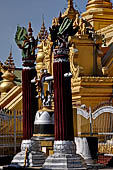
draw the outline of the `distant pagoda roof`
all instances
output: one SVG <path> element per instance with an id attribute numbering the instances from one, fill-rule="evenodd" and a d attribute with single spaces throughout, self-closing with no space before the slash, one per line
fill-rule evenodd
<path id="1" fill-rule="evenodd" d="M 38 34 L 38 38 L 41 43 L 42 40 L 46 40 L 48 37 L 48 33 L 45 26 L 44 19 L 43 17 L 43 20 L 41 28 Z"/>
<path id="2" fill-rule="evenodd" d="M 4 63 L 4 66 L 10 71 L 14 71 L 15 67 L 14 61 L 12 55 L 12 50 L 11 48 L 10 53 L 7 59 Z"/>

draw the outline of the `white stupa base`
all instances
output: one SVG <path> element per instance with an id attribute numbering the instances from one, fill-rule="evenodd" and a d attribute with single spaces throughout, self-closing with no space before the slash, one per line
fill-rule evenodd
<path id="1" fill-rule="evenodd" d="M 54 154 L 48 157 L 45 162 L 43 166 L 43 169 L 54 170 L 87 170 L 86 165 L 83 159 L 80 155 L 76 154 L 76 150 L 75 143 L 72 141 L 55 141 L 54 144 Z"/>
<path id="2" fill-rule="evenodd" d="M 42 167 L 42 166 L 44 163 L 46 158 L 47 158 L 46 154 L 41 151 L 41 148 L 40 141 L 30 140 L 23 140 L 21 146 L 21 152 L 20 152 L 14 156 L 13 160 L 12 161 L 10 166 L 19 166 L 24 167 L 22 166 L 31 167 Z M 26 147 L 28 151 L 26 156 L 26 153 Z M 26 158 L 26 164 L 25 161 L 25 156 Z"/>

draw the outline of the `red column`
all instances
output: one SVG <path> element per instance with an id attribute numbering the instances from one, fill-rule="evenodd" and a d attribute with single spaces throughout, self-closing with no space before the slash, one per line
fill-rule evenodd
<path id="1" fill-rule="evenodd" d="M 70 72 L 70 65 L 68 57 L 68 51 L 65 49 L 61 49 L 63 50 L 61 53 L 60 49 L 56 49 L 54 53 L 54 62 L 53 66 L 54 78 L 54 98 L 55 112 L 54 110 L 55 118 L 55 140 L 68 140 L 72 141 L 74 140 L 73 123 L 72 103 L 71 85 L 71 78 L 69 77 L 64 77 L 64 74 Z"/>
<path id="2" fill-rule="evenodd" d="M 24 65 L 22 72 L 22 83 L 23 99 L 23 139 L 30 139 L 32 137 L 33 133 L 35 115 L 37 110 L 37 101 L 35 97 L 36 95 L 36 89 L 35 84 L 32 84 L 31 81 L 36 75 L 36 71 L 34 65 L 34 63 L 31 59 L 31 62 L 28 62 L 24 60 L 24 62 L 23 67 Z"/>

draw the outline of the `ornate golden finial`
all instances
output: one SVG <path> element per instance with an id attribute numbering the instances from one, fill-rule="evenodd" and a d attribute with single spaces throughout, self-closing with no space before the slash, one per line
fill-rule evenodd
<path id="1" fill-rule="evenodd" d="M 44 15 L 43 13 L 42 18 L 43 23 L 45 26 L 44 21 Z"/>
<path id="2" fill-rule="evenodd" d="M 71 19 L 75 20 L 76 16 L 76 14 L 80 14 L 79 13 L 78 11 L 74 9 L 73 4 L 73 0 L 68 0 L 68 6 L 66 10 L 62 15 L 62 17 L 66 17 L 66 16 Z"/>
<path id="3" fill-rule="evenodd" d="M 68 0 L 68 8 L 73 7 L 73 0 Z"/>
<path id="4" fill-rule="evenodd" d="M 43 20 L 41 28 L 39 33 L 38 34 L 38 38 L 41 43 L 43 41 L 41 40 L 46 40 L 48 36 L 48 33 L 45 26 L 44 19 L 44 14 L 42 17 Z"/>
<path id="5" fill-rule="evenodd" d="M 4 63 L 4 65 L 10 72 L 14 71 L 15 67 L 14 61 L 12 55 L 12 47 L 11 45 L 10 53 L 7 59 Z"/>
<path id="6" fill-rule="evenodd" d="M 61 11 L 60 11 L 58 19 L 60 19 L 62 15 Z"/>
<path id="7" fill-rule="evenodd" d="M 31 22 L 29 22 L 29 26 L 28 29 L 29 35 L 32 35 L 33 29 L 32 31 Z"/>

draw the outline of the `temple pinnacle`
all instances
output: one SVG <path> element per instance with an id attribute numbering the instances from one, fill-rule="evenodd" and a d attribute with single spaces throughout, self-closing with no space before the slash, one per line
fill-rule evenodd
<path id="1" fill-rule="evenodd" d="M 71 7 L 73 7 L 73 0 L 68 0 L 68 5 L 69 9 Z"/>
<path id="2" fill-rule="evenodd" d="M 47 39 L 48 35 L 48 33 L 45 26 L 44 20 L 44 16 L 43 14 L 42 19 L 43 19 L 41 28 L 39 33 L 38 34 L 38 38 L 40 42 Z"/>
<path id="3" fill-rule="evenodd" d="M 10 53 L 7 59 L 4 63 L 5 67 L 10 71 L 13 72 L 15 68 L 14 59 L 13 61 L 12 52 L 12 47 L 11 45 Z"/>
<path id="4" fill-rule="evenodd" d="M 76 18 L 76 14 L 80 14 L 79 13 L 78 11 L 74 9 L 73 4 L 73 0 L 68 0 L 68 6 L 66 10 L 62 15 L 63 19 L 65 17 L 67 17 L 74 20 Z"/>
<path id="5" fill-rule="evenodd" d="M 29 24 L 28 31 L 30 36 L 32 36 L 32 32 L 33 32 L 31 25 L 31 22 L 29 22 Z"/>

